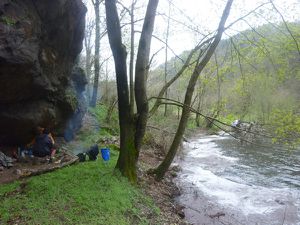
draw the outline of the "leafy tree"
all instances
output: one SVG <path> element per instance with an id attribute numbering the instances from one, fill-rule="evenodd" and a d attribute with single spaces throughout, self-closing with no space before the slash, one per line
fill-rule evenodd
<path id="1" fill-rule="evenodd" d="M 272 111 L 271 118 L 271 123 L 270 125 L 273 131 L 274 137 L 272 140 L 275 143 L 283 144 L 284 145 L 291 149 L 297 148 L 300 144 L 300 115 L 292 111 L 288 111 L 283 109 L 276 109 Z"/>
<path id="2" fill-rule="evenodd" d="M 92 97 L 90 102 L 90 106 L 95 108 L 96 104 L 98 89 L 99 78 L 100 68 L 100 61 L 99 63 L 100 57 L 100 4 L 101 0 L 92 0 L 94 8 L 95 14 L 95 50 L 94 69 L 94 80 Z"/>
<path id="3" fill-rule="evenodd" d="M 172 162 L 175 156 L 185 130 L 188 120 L 190 112 L 190 107 L 194 90 L 196 84 L 200 74 L 208 63 L 216 48 L 221 39 L 223 33 L 225 29 L 225 23 L 229 15 L 231 7 L 233 0 L 228 0 L 222 15 L 216 35 L 211 43 L 207 48 L 205 53 L 201 59 L 202 54 L 200 54 L 192 75 L 190 79 L 189 78 L 189 83 L 186 91 L 181 118 L 175 135 L 173 141 L 165 158 L 162 162 L 153 172 L 155 173 L 158 180 L 162 179 Z"/>
<path id="4" fill-rule="evenodd" d="M 105 0 L 106 17 L 107 21 L 107 26 L 109 41 L 112 50 L 115 63 L 115 67 L 117 83 L 119 115 L 120 135 L 120 153 L 116 167 L 125 176 L 133 183 L 137 182 L 136 166 L 142 141 L 145 131 L 148 115 L 148 102 L 146 92 L 146 82 L 148 71 L 149 58 L 151 41 L 155 18 L 158 0 L 149 0 L 144 21 L 137 54 L 137 58 L 135 66 L 135 95 L 137 110 L 137 115 L 133 114 L 130 100 L 128 83 L 127 78 L 127 71 L 126 58 L 127 54 L 126 49 L 122 41 L 121 29 L 116 4 L 116 0 Z"/>

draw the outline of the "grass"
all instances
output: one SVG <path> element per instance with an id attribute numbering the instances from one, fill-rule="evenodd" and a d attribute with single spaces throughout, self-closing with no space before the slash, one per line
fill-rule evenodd
<path id="1" fill-rule="evenodd" d="M 81 163 L 76 165 L 61 169 L 57 171 L 39 176 L 30 178 L 26 180 L 0 186 L 0 198 L 1 202 L 0 213 L 0 224 L 104 224 L 115 225 L 136 224 L 149 224 L 145 210 L 157 217 L 159 215 L 159 211 L 150 198 L 144 196 L 141 191 L 131 185 L 126 179 L 113 170 L 117 157 L 117 152 L 113 151 L 112 158 L 108 165 L 99 160 L 92 162 Z M 21 185 L 23 181 L 27 185 Z M 19 187 L 25 186 L 23 189 Z"/>
<path id="2" fill-rule="evenodd" d="M 119 134 L 119 132 L 118 113 L 116 109 L 112 112 L 111 119 L 109 123 L 110 124 L 107 124 L 106 119 L 108 108 L 109 107 L 103 104 L 99 104 L 94 108 L 89 108 L 89 112 L 93 115 L 94 115 L 96 119 L 102 128 L 101 129 L 99 134 L 102 136 L 106 136 L 117 135 Z"/>
<path id="3" fill-rule="evenodd" d="M 89 113 L 93 115 L 96 119 L 96 123 L 100 125 L 98 129 L 90 128 L 83 128 L 77 133 L 75 141 L 76 140 L 77 141 L 74 146 L 71 142 L 72 147 L 76 149 L 78 146 L 82 149 L 87 149 L 91 146 L 102 141 L 100 140 L 107 137 L 109 138 L 120 135 L 119 134 L 117 109 L 113 111 L 111 120 L 109 124 L 106 123 L 105 120 L 107 113 L 107 106 L 103 104 L 97 104 L 95 108 L 89 108 Z"/>

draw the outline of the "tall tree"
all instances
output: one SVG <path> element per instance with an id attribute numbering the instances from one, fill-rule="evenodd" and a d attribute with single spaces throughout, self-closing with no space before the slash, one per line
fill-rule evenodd
<path id="1" fill-rule="evenodd" d="M 169 9 L 168 13 L 167 26 L 165 42 L 165 57 L 164 74 L 164 83 L 166 86 L 167 82 L 168 68 L 167 61 L 168 63 L 168 48 L 169 38 L 170 26 L 170 22 L 171 6 L 171 0 L 169 2 Z M 165 106 L 164 116 L 166 117 L 167 115 L 167 103 Z M 165 94 L 165 98 L 168 98 L 168 89 L 166 89 Z"/>
<path id="2" fill-rule="evenodd" d="M 130 102 L 131 114 L 135 113 L 134 112 L 134 77 L 134 59 L 135 51 L 134 53 L 135 41 L 135 31 L 134 12 L 136 1 L 137 0 L 133 0 L 132 3 L 130 13 L 130 17 L 131 25 L 130 23 L 131 29 L 131 34 L 130 53 L 130 57 L 129 74 L 130 74 L 129 78 L 130 83 L 129 87 L 130 91 Z"/>
<path id="3" fill-rule="evenodd" d="M 101 0 L 92 0 L 93 6 L 94 6 L 95 16 L 95 48 L 94 67 L 94 79 L 92 97 L 90 102 L 90 106 L 95 108 L 96 104 L 98 91 L 98 87 L 100 70 L 100 61 L 99 63 L 100 57 L 100 4 Z"/>
<path id="4" fill-rule="evenodd" d="M 221 39 L 223 33 L 225 29 L 225 23 L 229 15 L 231 7 L 233 0 L 228 0 L 227 2 L 220 21 L 217 32 L 213 40 L 207 49 L 202 58 L 201 56 L 202 54 L 199 55 L 198 61 L 195 67 L 192 75 L 189 81 L 185 96 L 181 118 L 175 135 L 173 141 L 165 158 L 162 162 L 154 171 L 158 180 L 161 180 L 171 164 L 175 156 L 182 139 L 190 113 L 190 107 L 194 90 L 196 84 L 200 74 L 205 67 L 207 63 L 208 63 L 216 48 Z"/>
<path id="5" fill-rule="evenodd" d="M 112 50 L 115 63 L 115 68 L 117 84 L 119 115 L 120 137 L 120 153 L 116 167 L 125 176 L 133 183 L 137 182 L 136 166 L 142 141 L 146 127 L 148 115 L 148 102 L 146 92 L 146 81 L 149 68 L 149 60 L 150 48 L 158 0 L 149 0 L 139 43 L 135 68 L 135 82 L 134 87 L 137 111 L 137 115 L 133 115 L 130 105 L 129 86 L 128 88 L 126 59 L 127 55 L 126 49 L 122 41 L 122 37 L 120 23 L 116 6 L 116 0 L 105 0 L 107 27 L 109 42 Z"/>
<path id="6" fill-rule="evenodd" d="M 90 87 L 92 68 L 92 50 L 93 46 L 92 39 L 92 35 L 95 25 L 95 21 L 91 19 L 86 22 L 85 35 L 84 40 L 85 54 L 86 52 L 85 61 L 85 71 L 88 83 L 87 86 L 87 93 L 88 101 L 90 101 Z"/>

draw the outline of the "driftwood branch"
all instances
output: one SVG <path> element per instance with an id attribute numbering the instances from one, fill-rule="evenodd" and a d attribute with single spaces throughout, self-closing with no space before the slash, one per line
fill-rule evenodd
<path id="1" fill-rule="evenodd" d="M 20 172 L 20 178 L 22 178 L 32 176 L 40 175 L 46 173 L 51 172 L 58 169 L 62 168 L 66 166 L 71 165 L 79 161 L 77 156 L 71 156 L 74 158 L 70 160 L 69 161 L 57 164 L 54 164 L 49 167 L 36 169 L 21 169 Z"/>
<path id="2" fill-rule="evenodd" d="M 231 124 L 228 124 L 217 119 L 209 116 L 205 115 L 204 114 L 189 106 L 188 106 L 191 112 L 195 113 L 207 119 L 208 120 L 220 123 L 221 124 L 228 127 L 233 128 L 239 131 L 244 132 L 245 132 L 261 136 L 267 138 L 275 138 L 272 136 L 268 135 L 255 132 L 254 132 L 244 129 L 232 126 Z M 173 105 L 180 107 L 183 107 L 184 105 L 184 104 L 178 101 L 172 99 L 164 98 L 160 98 L 161 100 L 170 101 L 168 102 L 163 102 L 159 103 L 162 105 L 166 104 Z M 227 133 L 230 131 L 226 130 L 225 129 L 220 127 L 220 129 Z M 157 97 L 153 97 L 150 99 L 154 99 Z M 215 126 L 215 123 L 214 124 Z"/>
<path id="3" fill-rule="evenodd" d="M 262 147 L 270 147 L 270 146 L 258 144 L 256 143 L 243 138 L 235 136 L 233 133 L 228 130 L 223 128 L 215 122 L 219 122 L 216 119 L 208 116 L 206 116 L 193 109 L 190 109 L 191 112 L 198 114 L 203 117 L 207 119 L 209 121 L 215 126 L 229 135 L 235 139 L 240 141 L 245 142 L 249 144 L 251 144 Z M 183 107 L 184 106 L 176 103 L 160 103 L 163 104 L 174 105 Z M 246 131 L 248 130 L 243 130 L 244 131 L 249 133 L 253 133 L 254 132 Z M 241 128 L 233 127 L 238 130 L 242 130 L 243 129 L 239 129 Z M 227 126 L 232 126 L 227 124 Z M 255 133 L 258 135 L 260 134 Z"/>

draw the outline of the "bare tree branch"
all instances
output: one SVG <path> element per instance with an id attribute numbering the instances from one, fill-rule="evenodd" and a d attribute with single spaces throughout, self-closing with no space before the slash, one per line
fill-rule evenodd
<path id="1" fill-rule="evenodd" d="M 235 127 L 230 124 L 228 124 L 222 121 L 212 117 L 205 115 L 197 110 L 190 106 L 188 106 L 190 108 L 192 112 L 196 113 L 205 118 L 209 120 L 214 120 L 214 121 L 219 123 L 227 127 L 233 128 L 237 130 L 242 132 L 246 132 L 268 138 L 274 138 L 274 136 L 269 135 L 255 132 L 249 131 L 248 130 L 237 127 Z M 176 106 L 182 107 L 187 106 L 183 103 L 179 101 L 173 99 L 165 98 L 160 98 L 160 100 L 164 100 L 169 102 L 162 102 L 159 104 L 169 104 L 173 103 L 177 105 Z M 149 100 L 149 101 L 153 99 L 157 99 L 157 97 L 151 97 Z"/>
<path id="2" fill-rule="evenodd" d="M 195 47 L 189 54 L 184 64 L 174 77 L 165 84 L 160 91 L 158 95 L 157 101 L 155 102 L 153 107 L 152 108 L 149 113 L 149 116 L 153 115 L 157 109 L 159 105 L 159 98 L 161 98 L 164 94 L 167 89 L 178 79 L 189 66 L 190 64 L 190 62 L 195 53 L 196 52 L 204 45 L 210 41 L 208 40 L 207 40 L 208 42 L 205 42 Z"/>
<path id="3" fill-rule="evenodd" d="M 236 23 L 242 20 L 243 20 L 250 15 L 262 7 L 270 3 L 271 2 L 267 2 L 263 3 L 252 10 L 248 13 L 234 21 L 228 25 L 225 29 L 226 30 L 228 29 Z"/>
<path id="4" fill-rule="evenodd" d="M 276 6 L 275 5 L 273 1 L 274 0 L 270 0 L 270 4 L 271 3 L 273 7 L 277 12 L 280 16 L 287 30 L 294 41 L 298 51 L 299 56 L 300 54 L 300 52 L 299 45 L 295 37 L 292 32 L 288 26 L 288 25 L 283 16 Z"/>
<path id="5" fill-rule="evenodd" d="M 241 53 L 236 45 L 233 40 L 233 38 L 237 40 L 237 39 L 236 37 L 232 37 L 230 40 L 233 47 L 233 48 L 237 54 L 237 55 L 239 59 L 241 58 L 245 60 L 254 70 L 258 71 L 259 70 L 255 67 L 257 66 L 255 66 L 247 60 L 245 56 L 242 54 Z"/>
<path id="6" fill-rule="evenodd" d="M 165 48 L 163 47 L 162 47 L 152 55 L 149 61 L 149 62 L 148 68 L 150 68 L 153 60 L 156 55 L 163 49 Z"/>

